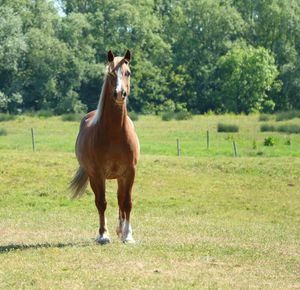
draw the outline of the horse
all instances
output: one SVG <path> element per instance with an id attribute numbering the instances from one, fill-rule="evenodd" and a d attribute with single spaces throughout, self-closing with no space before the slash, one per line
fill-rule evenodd
<path id="1" fill-rule="evenodd" d="M 130 215 L 132 208 L 132 189 L 134 182 L 140 151 L 139 141 L 133 123 L 127 113 L 126 103 L 130 92 L 130 77 L 131 73 L 129 65 L 131 60 L 131 53 L 128 49 L 124 57 L 115 57 L 111 50 L 107 53 L 108 63 L 98 104 L 97 109 L 88 113 L 81 121 L 80 127 L 75 146 L 75 152 L 79 165 L 78 169 L 70 183 L 70 188 L 73 192 L 73 198 L 79 197 L 84 193 L 89 181 L 91 187 L 95 196 L 95 202 L 99 216 L 99 235 L 95 241 L 100 244 L 106 244 L 111 242 L 109 235 L 105 213 L 107 205 L 105 194 L 105 185 L 106 179 L 116 179 L 118 187 L 117 192 L 119 211 L 119 218 L 116 233 L 124 243 L 134 243 L 130 221 Z"/>

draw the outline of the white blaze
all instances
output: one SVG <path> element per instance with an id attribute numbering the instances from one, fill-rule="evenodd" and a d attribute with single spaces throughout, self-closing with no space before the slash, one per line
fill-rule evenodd
<path id="1" fill-rule="evenodd" d="M 117 81 L 116 92 L 118 93 L 122 91 L 122 71 L 120 66 L 117 72 Z"/>

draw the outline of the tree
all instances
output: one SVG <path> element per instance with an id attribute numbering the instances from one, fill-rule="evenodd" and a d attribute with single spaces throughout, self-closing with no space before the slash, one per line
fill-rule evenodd
<path id="1" fill-rule="evenodd" d="M 215 72 L 215 92 L 214 90 L 216 109 L 221 112 L 248 113 L 255 111 L 262 111 L 265 109 L 272 109 L 272 100 L 268 98 L 267 91 L 269 91 L 274 84 L 278 73 L 274 58 L 264 47 L 254 48 L 250 46 L 242 47 L 239 46 L 231 48 L 226 55 L 220 57 L 217 63 L 217 68 Z M 275 104 L 273 102 L 273 109 Z"/>
<path id="2" fill-rule="evenodd" d="M 0 92 L 2 92 L 0 110 L 7 111 L 5 110 L 14 111 L 22 104 L 22 86 L 20 80 L 20 68 L 22 60 L 27 48 L 24 36 L 22 33 L 22 23 L 20 17 L 14 14 L 13 10 L 5 6 L 0 8 Z"/>
<path id="3" fill-rule="evenodd" d="M 214 70 L 216 62 L 220 55 L 225 54 L 235 40 L 242 36 L 245 26 L 244 22 L 236 10 L 227 3 L 223 1 L 201 0 L 190 0 L 186 1 L 181 1 L 176 5 L 170 5 L 172 12 L 166 20 L 167 32 L 165 36 L 170 44 L 172 42 L 173 60 L 172 72 L 184 72 L 185 87 L 178 90 L 185 93 L 181 98 L 183 102 L 187 103 L 189 110 L 203 112 L 212 108 L 210 90 L 211 92 L 210 75 Z"/>
<path id="4" fill-rule="evenodd" d="M 300 2 L 296 0 L 287 1 L 277 0 L 234 0 L 232 4 L 236 7 L 250 27 L 247 34 L 247 39 L 249 43 L 255 46 L 262 46 L 272 51 L 275 57 L 276 64 L 279 68 L 280 73 L 278 77 L 282 84 L 282 89 L 272 92 L 272 97 L 276 104 L 276 110 L 290 109 L 299 106 L 299 99 L 298 92 L 300 91 L 299 74 L 299 62 L 298 62 L 300 50 Z"/>
<path id="5" fill-rule="evenodd" d="M 149 113 L 186 108 L 194 112 L 204 112 L 208 110 L 229 111 L 277 110 L 299 108 L 300 104 L 300 64 L 299 60 L 300 46 L 300 2 L 296 0 L 285 1 L 279 0 L 123 0 L 87 0 L 0 0 L 0 76 L 1 110 L 16 111 L 22 107 L 35 109 L 48 108 L 58 113 L 96 108 L 101 88 L 105 68 L 107 50 L 112 49 L 116 55 L 122 55 L 128 48 L 132 50 L 133 58 L 131 64 L 133 75 L 129 106 L 131 110 Z M 57 5 L 61 5 L 62 10 L 56 10 Z"/>

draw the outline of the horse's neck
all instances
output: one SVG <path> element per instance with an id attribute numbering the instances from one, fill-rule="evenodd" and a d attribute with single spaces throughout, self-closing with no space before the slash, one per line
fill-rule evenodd
<path id="1" fill-rule="evenodd" d="M 103 96 L 103 106 L 102 110 L 101 119 L 99 123 L 99 126 L 112 133 L 117 133 L 124 129 L 127 118 L 127 111 L 126 104 L 125 104 L 121 107 L 118 106 L 115 102 L 112 96 L 113 92 L 109 85 L 108 85 Z"/>

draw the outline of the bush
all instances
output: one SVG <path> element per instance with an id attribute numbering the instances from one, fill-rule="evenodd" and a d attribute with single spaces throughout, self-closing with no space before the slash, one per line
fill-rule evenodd
<path id="1" fill-rule="evenodd" d="M 291 139 L 289 138 L 287 138 L 284 143 L 284 144 L 289 146 L 290 144 L 291 146 Z"/>
<path id="2" fill-rule="evenodd" d="M 133 121 L 137 121 L 139 118 L 138 114 L 136 112 L 132 111 L 130 112 L 128 112 L 128 114 L 129 118 Z"/>
<path id="3" fill-rule="evenodd" d="M 175 112 L 174 118 L 177 120 L 187 120 L 192 119 L 192 114 L 189 112 L 185 111 L 181 111 L 176 113 Z"/>
<path id="4" fill-rule="evenodd" d="M 232 124 L 230 124 L 218 123 L 217 130 L 219 132 L 238 132 L 239 130 L 239 126 Z"/>
<path id="5" fill-rule="evenodd" d="M 300 125 L 294 124 L 284 124 L 286 125 L 282 125 L 278 126 L 277 131 L 282 132 L 288 133 L 291 134 L 300 134 Z"/>
<path id="6" fill-rule="evenodd" d="M 69 114 L 65 114 L 61 116 L 61 119 L 64 121 L 81 121 L 81 120 L 83 116 L 80 114 L 71 113 Z"/>
<path id="7" fill-rule="evenodd" d="M 259 121 L 269 121 L 273 119 L 273 115 L 269 114 L 261 114 L 259 117 Z"/>
<path id="8" fill-rule="evenodd" d="M 261 125 L 260 130 L 262 132 L 272 132 L 277 131 L 277 129 L 275 125 L 266 124 L 262 124 L 264 125 Z"/>
<path id="9" fill-rule="evenodd" d="M 215 116 L 216 115 L 214 111 L 210 110 L 209 110 L 203 114 L 206 116 Z"/>
<path id="10" fill-rule="evenodd" d="M 7 131 L 5 129 L 1 128 L 0 129 L 0 136 L 4 136 L 7 135 Z"/>
<path id="11" fill-rule="evenodd" d="M 264 140 L 264 146 L 273 146 L 277 143 L 276 142 L 274 137 L 266 137 Z"/>
<path id="12" fill-rule="evenodd" d="M 175 113 L 173 112 L 167 112 L 162 115 L 162 120 L 165 121 L 169 121 L 174 118 Z"/>
<path id="13" fill-rule="evenodd" d="M 14 115 L 12 115 L 4 113 L 0 113 L 0 122 L 13 120 L 17 117 Z"/>
<path id="14" fill-rule="evenodd" d="M 300 110 L 290 110 L 292 111 L 281 112 L 276 114 L 276 121 L 290 120 L 291 119 L 296 118 L 300 118 Z"/>
<path id="15" fill-rule="evenodd" d="M 277 131 L 278 132 L 282 132 L 292 134 L 300 134 L 300 125 L 294 124 L 283 124 L 279 126 L 271 125 L 267 124 L 263 124 L 262 126 L 261 124 L 261 132 L 273 132 Z"/>
<path id="16" fill-rule="evenodd" d="M 39 117 L 40 118 L 48 118 L 53 116 L 54 114 L 52 110 L 39 110 L 41 111 L 37 111 L 35 115 Z"/>

